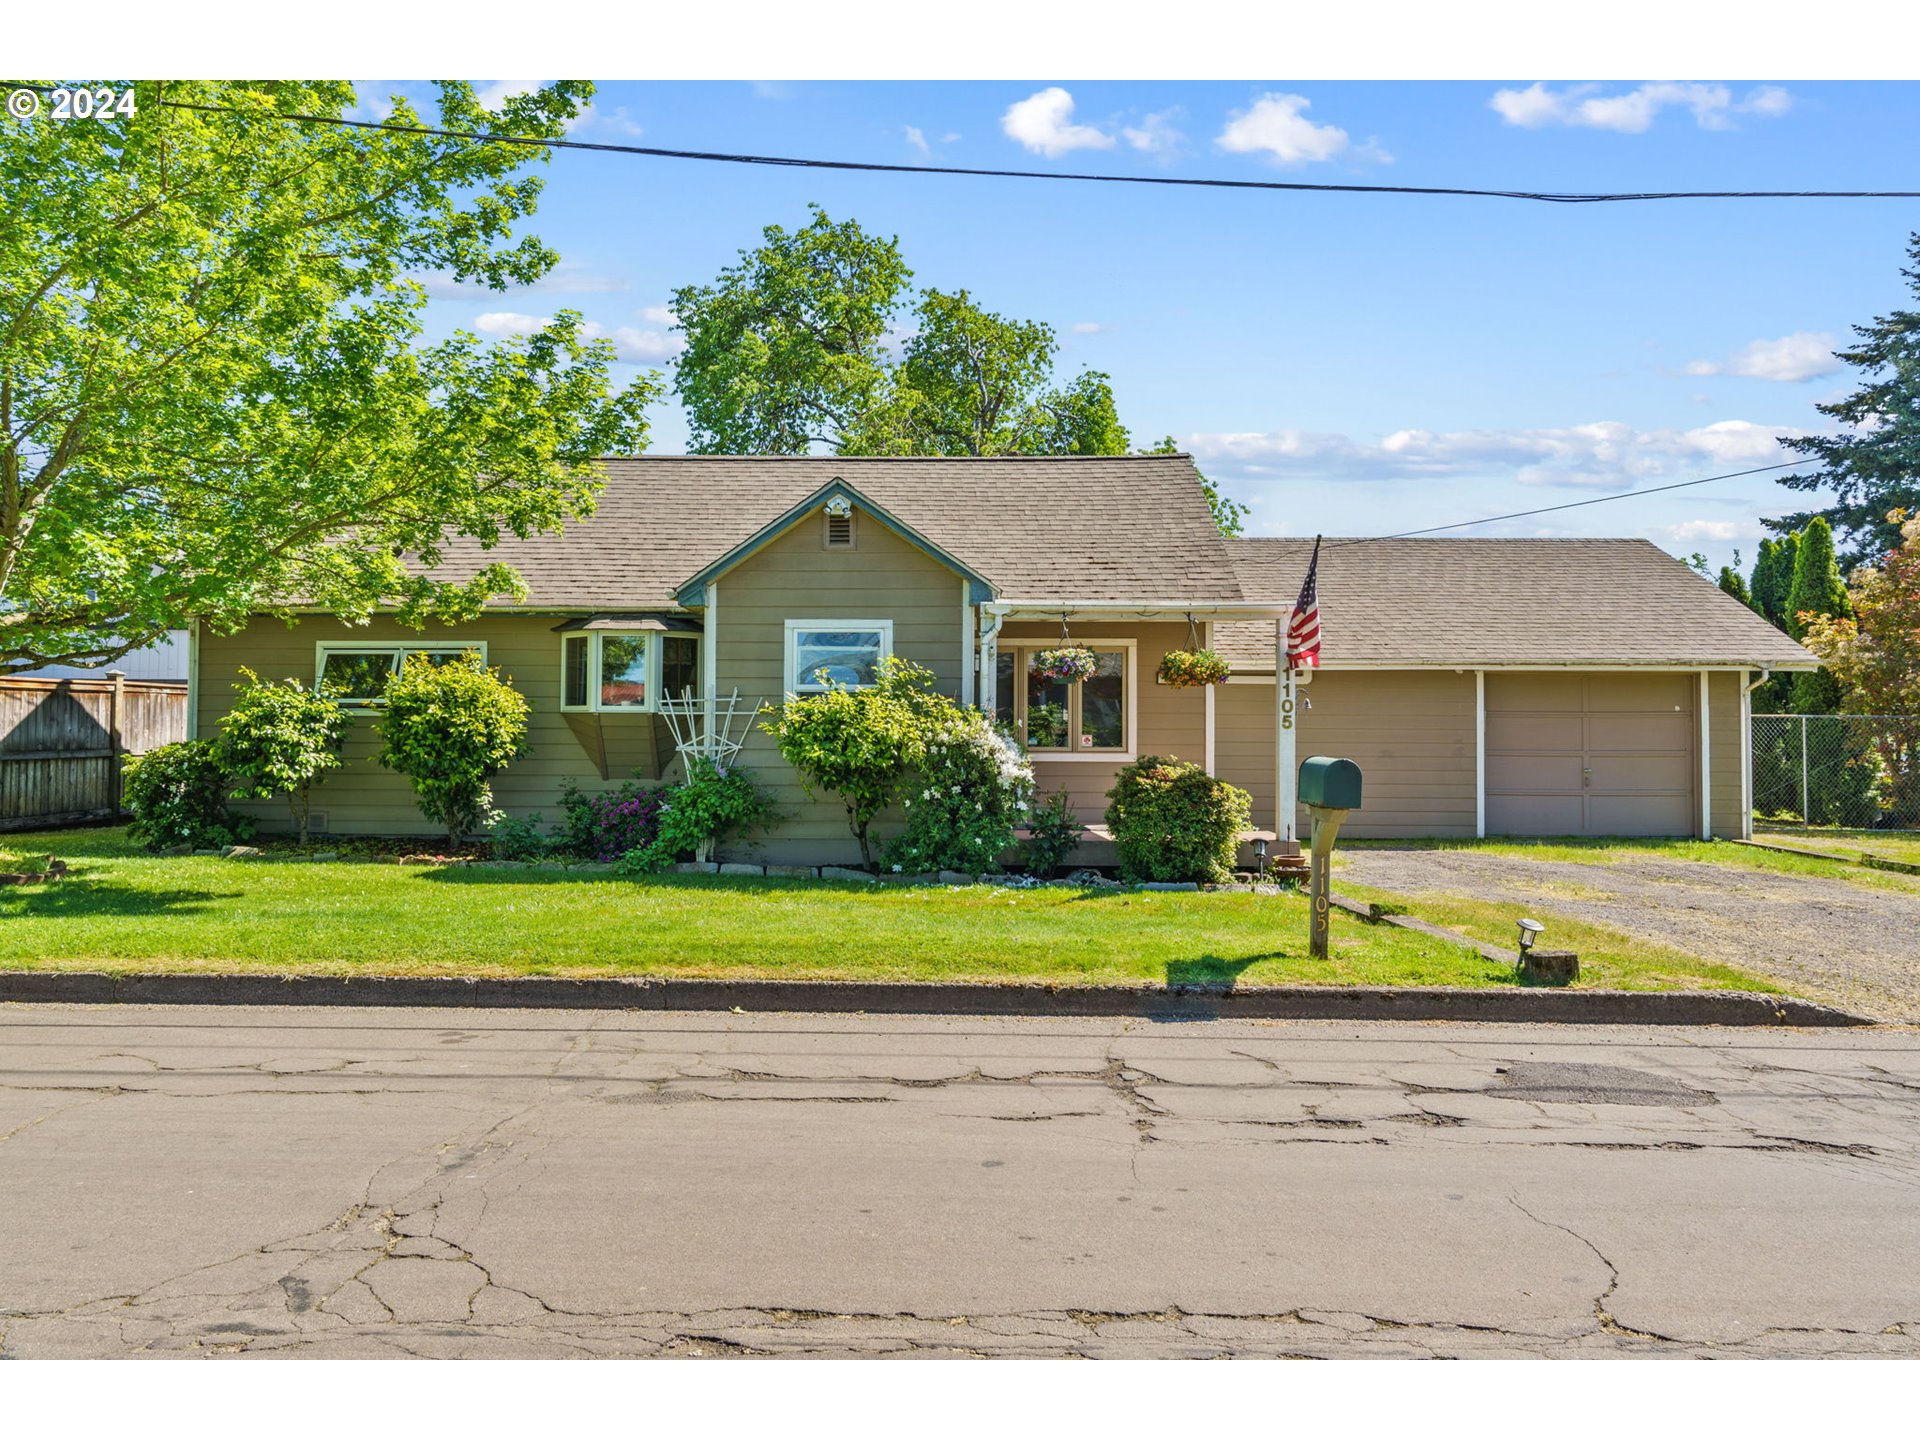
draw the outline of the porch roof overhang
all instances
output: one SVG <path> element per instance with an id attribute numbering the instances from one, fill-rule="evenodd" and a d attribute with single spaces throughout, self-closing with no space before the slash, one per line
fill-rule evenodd
<path id="1" fill-rule="evenodd" d="M 1292 607 L 1263 602 L 1163 599 L 1119 600 L 1031 599 L 994 600 L 981 606 L 982 612 L 1010 621 L 1056 621 L 1061 615 L 1119 619 L 1179 621 L 1184 619 L 1230 621 L 1286 620 Z"/>

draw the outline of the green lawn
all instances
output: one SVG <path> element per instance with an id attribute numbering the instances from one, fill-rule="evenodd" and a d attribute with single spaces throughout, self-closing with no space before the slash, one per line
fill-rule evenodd
<path id="1" fill-rule="evenodd" d="M 746 976 L 1142 984 L 1222 982 L 1489 986 L 1514 983 L 1510 968 L 1435 939 L 1337 916 L 1332 958 L 1316 963 L 1306 955 L 1306 905 L 1297 897 L 1065 889 L 933 888 L 680 876 L 634 881 L 597 873 L 149 856 L 130 846 L 121 830 L 91 830 L 7 837 L 15 854 L 54 853 L 71 863 L 70 879 L 0 889 L 0 968 L 398 974 Z M 1582 934 L 1583 986 L 1629 988 L 1773 988 L 1756 978 L 1593 928 Z M 1506 942 L 1514 916 L 1475 916 L 1487 938 Z"/>

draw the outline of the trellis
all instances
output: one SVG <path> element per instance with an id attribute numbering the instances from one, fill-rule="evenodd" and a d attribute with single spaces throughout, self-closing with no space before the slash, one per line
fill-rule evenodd
<path id="1" fill-rule="evenodd" d="M 710 760 L 720 771 L 727 771 L 745 743 L 756 716 L 764 706 L 761 700 L 744 703 L 736 687 L 728 697 L 701 698 L 689 689 L 677 696 L 663 695 L 658 706 L 673 735 L 676 751 L 685 762 L 697 757 Z"/>

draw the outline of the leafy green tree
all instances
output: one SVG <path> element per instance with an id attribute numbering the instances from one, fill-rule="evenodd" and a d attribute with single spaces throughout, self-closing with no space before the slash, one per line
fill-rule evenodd
<path id="1" fill-rule="evenodd" d="M 1831 529 L 1825 519 L 1816 515 L 1799 534 L 1792 581 L 1787 600 L 1788 633 L 1798 640 L 1807 636 L 1809 626 L 1822 617 L 1847 617 L 1853 612 L 1837 566 Z M 1824 714 L 1837 710 L 1841 696 L 1839 684 L 1829 669 L 1795 674 L 1789 700 L 1795 713 Z"/>
<path id="2" fill-rule="evenodd" d="M 674 389 L 687 413 L 694 453 L 799 455 L 820 444 L 837 450 L 886 389 L 891 367 L 885 343 L 912 274 L 900 257 L 897 238 L 869 237 L 856 221 L 834 222 L 815 204 L 810 224 L 792 234 L 775 224 L 763 230 L 763 244 L 723 271 L 712 285 L 677 288 L 672 303 L 688 345 L 674 366 Z"/>
<path id="3" fill-rule="evenodd" d="M 1736 549 L 1732 565 L 1721 566 L 1717 580 L 1718 589 L 1749 608 L 1756 608 L 1746 582 L 1742 577 L 1740 571 L 1740 555 Z"/>
<path id="4" fill-rule="evenodd" d="M 1124 454 L 1130 437 L 1119 421 L 1108 377 L 1101 372 L 1085 371 L 1063 388 L 1052 387 L 1053 360 L 1059 346 L 1051 325 L 1018 321 L 979 308 L 965 289 L 951 294 L 928 288 L 912 313 L 916 328 L 890 378 L 887 390 L 857 421 L 841 444 L 842 453 L 965 455 Z"/>
<path id="5" fill-rule="evenodd" d="M 340 750 L 352 721 L 327 688 L 311 688 L 294 679 L 272 684 L 243 666 L 238 699 L 221 724 L 215 754 L 231 779 L 234 797 L 268 799 L 284 794 L 301 844 L 308 840 L 312 788 L 342 763 Z"/>
<path id="6" fill-rule="evenodd" d="M 929 715 L 944 698 L 934 693 L 931 673 L 897 657 L 882 661 L 876 685 L 861 689 L 838 687 L 819 694 L 787 697 L 781 706 L 767 708 L 760 726 L 775 739 L 782 757 L 798 772 L 810 796 L 817 789 L 833 792 L 841 799 L 864 865 L 874 867 L 870 830 L 873 820 L 900 800 L 908 775 L 920 764 Z"/>
<path id="7" fill-rule="evenodd" d="M 1823 509 L 1804 511 L 1766 522 L 1777 530 L 1801 529 L 1817 515 L 1848 541 L 1848 565 L 1875 561 L 1901 542 L 1900 526 L 1887 518 L 1891 510 L 1920 508 L 1920 308 L 1897 309 L 1867 325 L 1853 327 L 1860 342 L 1836 354 L 1862 374 L 1859 386 L 1850 396 L 1815 408 L 1846 428 L 1838 434 L 1783 438 L 1783 445 L 1820 463 L 1817 471 L 1783 478 L 1780 483 L 1798 491 L 1831 491 L 1835 502 Z M 1908 255 L 1914 266 L 1901 271 L 1916 299 L 1920 299 L 1920 231 L 1909 236 Z"/>
<path id="8" fill-rule="evenodd" d="M 652 379 L 614 392 L 611 344 L 587 340 L 579 315 L 564 312 L 532 336 L 486 346 L 471 335 L 423 339 L 424 273 L 501 289 L 538 280 L 559 257 L 519 227 L 537 204 L 539 147 L 290 121 L 286 115 L 341 117 L 357 104 L 349 82 L 140 82 L 135 115 L 0 122 L 0 537 L 0 674 L 48 662 L 99 664 L 195 620 L 224 630 L 299 600 L 353 619 L 390 604 L 407 620 L 467 618 L 492 594 L 521 592 L 511 568 L 484 564 L 466 581 L 430 581 L 402 557 L 435 562 L 452 536 L 481 541 L 551 529 L 592 508 L 595 455 L 642 448 Z M 464 82 L 441 82 L 435 117 L 395 101 L 393 124 L 556 138 L 589 101 L 590 85 L 564 80 L 484 109 Z"/>
<path id="9" fill-rule="evenodd" d="M 437 664 L 428 654 L 411 653 L 383 690 L 384 711 L 376 725 L 383 745 L 375 757 L 378 763 L 405 776 L 412 785 L 419 808 L 428 819 L 444 826 L 452 844 L 480 828 L 492 810 L 491 778 L 524 751 L 530 709 L 524 697 L 470 651 L 457 659 Z"/>

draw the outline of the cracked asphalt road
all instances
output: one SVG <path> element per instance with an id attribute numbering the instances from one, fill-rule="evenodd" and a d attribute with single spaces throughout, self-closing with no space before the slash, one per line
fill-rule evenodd
<path id="1" fill-rule="evenodd" d="M 1920 1033 L 935 1018 L 15 1005 L 0 1008 L 0 1356 L 373 1356 L 1920 1356 Z"/>
<path id="2" fill-rule="evenodd" d="M 1882 888 L 1869 888 L 1836 876 L 1787 874 L 1727 864 L 1635 856 L 1599 863 L 1544 860 L 1478 850 L 1367 848 L 1342 851 L 1337 876 L 1398 893 L 1416 905 L 1421 894 L 1453 894 L 1514 903 L 1599 924 L 1694 955 L 1767 975 L 1801 995 L 1879 1020 L 1920 1020 L 1920 879 L 1882 875 Z"/>

